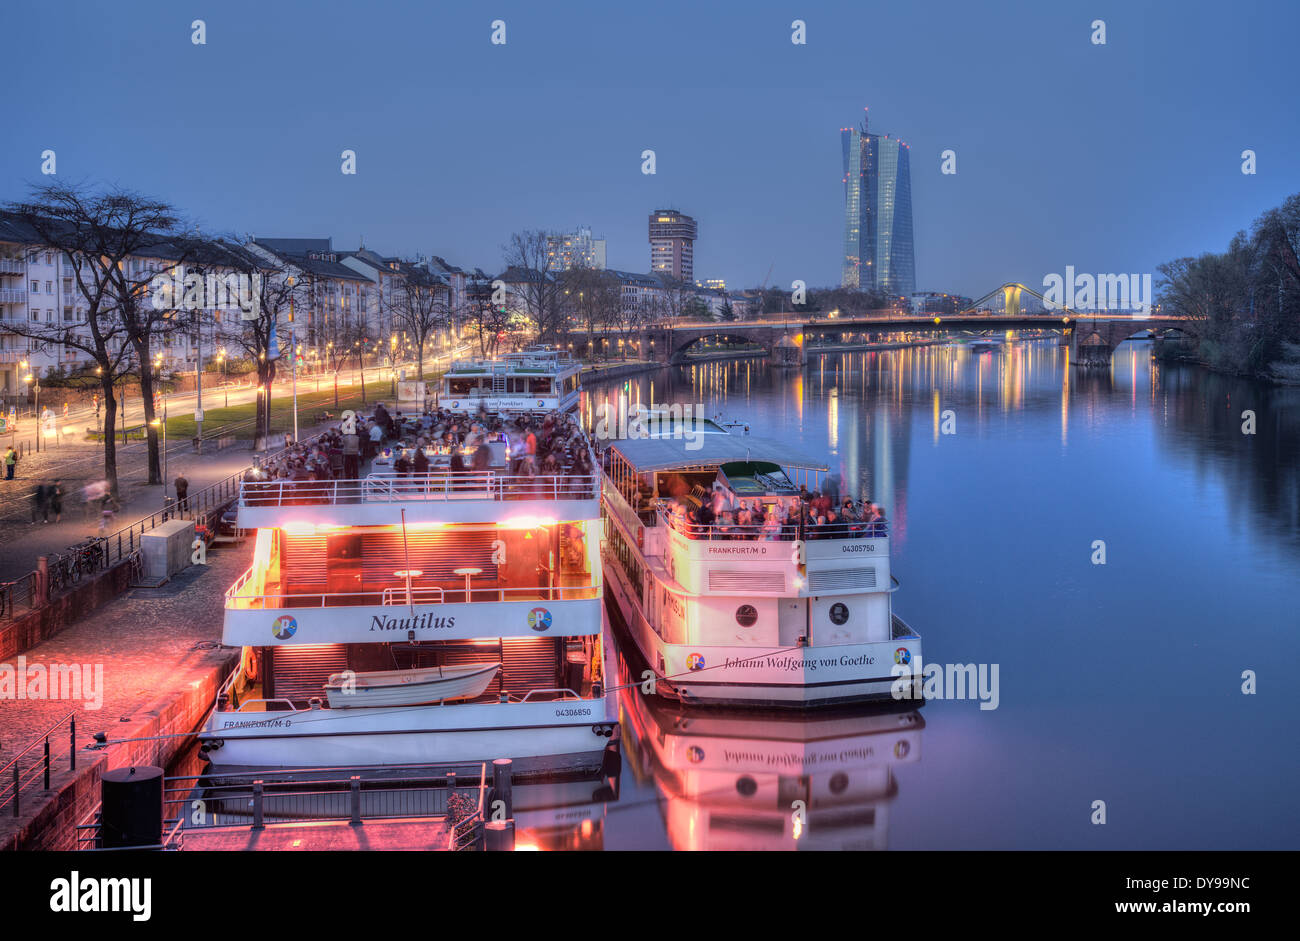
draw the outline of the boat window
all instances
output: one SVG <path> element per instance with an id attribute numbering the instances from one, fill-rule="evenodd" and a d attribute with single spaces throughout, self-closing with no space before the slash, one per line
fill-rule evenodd
<path id="1" fill-rule="evenodd" d="M 539 395 L 549 395 L 552 391 L 552 379 L 549 377 L 529 377 L 529 390 L 530 394 Z"/>
<path id="2" fill-rule="evenodd" d="M 448 392 L 452 395 L 468 395 L 479 388 L 480 381 L 478 377 L 470 378 L 448 378 Z"/>

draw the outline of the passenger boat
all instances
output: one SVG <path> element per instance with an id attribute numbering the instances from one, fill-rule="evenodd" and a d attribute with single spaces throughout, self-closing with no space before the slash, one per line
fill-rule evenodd
<path id="1" fill-rule="evenodd" d="M 687 523 L 684 511 L 719 492 L 727 504 L 798 510 L 802 485 L 816 492 L 827 467 L 780 443 L 754 435 L 734 435 L 709 420 L 686 424 L 646 424 L 653 432 L 610 442 L 602 457 L 607 590 L 621 617 L 621 638 L 641 655 L 657 694 L 691 703 L 805 707 L 910 696 L 921 664 L 921 638 L 892 612 L 888 523 L 838 523 L 810 528 L 801 524 L 761 528 Z"/>
<path id="2" fill-rule="evenodd" d="M 363 466 L 359 480 L 246 481 L 238 499 L 238 527 L 256 531 L 252 565 L 226 593 L 223 644 L 243 647 L 243 657 L 198 736 L 213 773 L 266 768 L 374 767 L 514 759 L 517 772 L 600 769 L 617 721 L 615 695 L 604 688 L 602 642 L 604 618 L 598 547 L 599 477 L 574 473 L 567 461 L 561 474 L 513 474 L 498 440 L 488 469 L 454 474 L 436 460 L 427 473 L 398 475 L 389 467 Z M 567 460 L 590 445 L 576 425 L 564 453 Z M 439 689 L 433 675 L 467 685 Z M 350 678 L 359 692 L 341 692 Z"/>
<path id="3" fill-rule="evenodd" d="M 552 346 L 534 346 L 520 352 L 510 353 L 496 359 L 477 359 L 454 363 L 441 380 L 438 404 L 452 412 L 471 414 L 481 409 L 494 413 L 517 414 L 544 414 L 555 411 L 567 412 L 577 408 L 579 402 L 581 365 L 566 352 Z"/>

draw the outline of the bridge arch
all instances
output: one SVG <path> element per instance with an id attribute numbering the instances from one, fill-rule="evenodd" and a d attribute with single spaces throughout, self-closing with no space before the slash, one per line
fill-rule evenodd
<path id="1" fill-rule="evenodd" d="M 761 348 L 768 357 L 772 357 L 778 344 L 785 333 L 778 329 L 735 329 L 730 324 L 720 323 L 711 325 L 705 324 L 697 329 L 679 329 L 673 332 L 671 348 L 667 350 L 669 364 L 680 364 L 689 362 L 688 351 L 702 342 L 713 340 L 750 344 Z"/>

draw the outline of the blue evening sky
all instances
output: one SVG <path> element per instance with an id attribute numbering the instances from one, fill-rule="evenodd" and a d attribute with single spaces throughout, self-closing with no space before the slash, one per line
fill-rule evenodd
<path id="1" fill-rule="evenodd" d="M 911 144 L 917 288 L 979 295 L 1010 278 L 1038 285 L 1049 271 L 1148 272 L 1170 257 L 1222 249 L 1233 233 L 1300 188 L 1300 102 L 1294 53 L 1300 10 L 1296 2 L 969 2 L 550 2 L 435 3 L 161 0 L 156 2 L 12 3 L 4 9 L 7 61 L 0 199 L 19 198 L 39 176 L 41 151 L 55 149 L 60 180 L 112 182 L 168 199 L 211 230 L 274 236 L 334 236 L 336 248 L 365 244 L 385 254 L 438 254 L 457 264 L 500 270 L 502 245 L 513 230 L 588 226 L 608 238 L 611 267 L 648 270 L 647 216 L 655 207 L 674 206 L 699 219 L 695 276 L 725 278 L 732 287 L 774 285 L 838 283 L 842 223 L 839 128 L 856 123 L 869 106 L 872 127 Z M 490 22 L 506 20 L 507 45 L 490 45 Z M 957 175 L 940 175 L 940 153 L 957 151 Z M 207 45 L 190 43 L 190 22 L 206 20 Z M 807 21 L 807 46 L 789 42 L 794 19 Z M 344 148 L 357 152 L 358 174 L 339 172 Z M 1242 150 L 1258 153 L 1258 174 L 1241 174 Z M 657 174 L 642 175 L 640 153 L 656 150 Z M 1106 22 L 1107 45 L 1091 44 L 1092 20 Z"/>

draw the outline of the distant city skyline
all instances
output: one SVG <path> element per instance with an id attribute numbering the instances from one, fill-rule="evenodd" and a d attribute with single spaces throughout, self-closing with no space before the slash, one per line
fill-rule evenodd
<path id="1" fill-rule="evenodd" d="M 839 156 L 826 134 L 870 103 L 873 126 L 900 131 L 911 146 L 918 289 L 979 296 L 1008 279 L 1039 286 L 1045 274 L 1065 270 L 1147 272 L 1168 259 L 1221 249 L 1237 231 L 1300 187 L 1300 128 L 1292 119 L 1295 86 L 1289 40 L 1300 28 L 1300 9 L 1279 5 L 1267 17 L 1225 17 L 1222 6 L 1199 2 L 1114 6 L 1068 1 L 987 9 L 956 1 L 855 10 L 812 0 L 796 14 L 807 23 L 807 46 L 792 45 L 786 6 L 760 0 L 740 10 L 665 1 L 650 8 L 583 5 L 541 7 L 507 0 L 489 13 L 468 4 L 426 8 L 378 3 L 381 27 L 350 36 L 345 59 L 328 55 L 355 11 L 340 2 L 262 4 L 233 0 L 205 13 L 142 0 L 104 16 L 95 4 L 18 5 L 5 13 L 10 35 L 24 37 L 9 60 L 15 75 L 40 76 L 40 93 L 12 97 L 0 161 L 0 199 L 21 199 L 41 176 L 42 153 L 57 153 L 57 180 L 117 184 L 170 201 L 212 232 L 319 234 L 393 255 L 436 254 L 455 264 L 499 269 L 510 233 L 527 229 L 571 231 L 578 219 L 608 240 L 608 267 L 644 271 L 646 214 L 658 206 L 680 206 L 708 233 L 696 246 L 695 271 L 737 287 L 839 284 L 841 250 Z M 861 36 L 867 30 L 901 39 L 878 46 L 868 72 L 861 67 Z M 644 69 L 669 47 L 692 69 Z M 498 16 L 508 24 L 508 44 L 492 46 L 490 24 Z M 1091 44 L 1089 23 L 1101 16 L 1108 24 L 1106 45 Z M 206 46 L 190 43 L 190 21 L 206 17 Z M 646 112 L 634 106 L 649 97 L 683 105 Z M 1258 154 L 1258 174 L 1240 172 L 1246 149 Z M 356 152 L 356 175 L 339 172 L 344 150 Z M 974 51 L 1010 48 L 1026 55 L 970 57 Z M 955 152 L 956 174 L 940 172 L 945 150 Z M 1187 68 L 1187 49 L 1216 51 Z M 646 149 L 655 151 L 655 174 L 642 173 Z M 1200 118 L 1213 115 L 1215 134 L 1207 141 Z M 545 108 L 520 107 L 529 95 L 549 103 Z"/>

